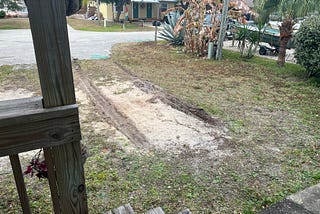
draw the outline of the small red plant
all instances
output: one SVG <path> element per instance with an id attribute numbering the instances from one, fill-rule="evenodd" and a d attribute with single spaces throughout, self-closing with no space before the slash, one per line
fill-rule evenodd
<path id="1" fill-rule="evenodd" d="M 30 165 L 28 165 L 26 171 L 24 171 L 24 174 L 31 174 L 32 177 L 35 174 L 39 179 L 44 178 L 48 178 L 47 167 L 45 161 L 46 160 L 40 160 L 40 155 L 41 157 L 42 148 L 40 151 L 35 154 L 30 163 Z"/>

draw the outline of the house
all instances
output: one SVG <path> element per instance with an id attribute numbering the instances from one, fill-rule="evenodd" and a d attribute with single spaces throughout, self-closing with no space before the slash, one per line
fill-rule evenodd
<path id="1" fill-rule="evenodd" d="M 170 8 L 175 7 L 179 1 L 176 0 L 131 0 L 129 3 L 124 5 L 121 12 L 120 20 L 127 20 L 131 21 L 142 20 L 150 21 L 157 20 L 162 20 L 164 16 L 163 12 Z M 103 3 L 101 3 L 99 9 L 104 18 L 110 21 L 115 20 L 117 12 L 115 5 Z"/>

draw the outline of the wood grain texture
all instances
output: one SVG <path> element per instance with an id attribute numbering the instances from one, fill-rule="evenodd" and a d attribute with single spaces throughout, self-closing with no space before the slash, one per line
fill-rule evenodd
<path id="1" fill-rule="evenodd" d="M 81 139 L 77 104 L 43 109 L 38 107 L 42 105 L 41 98 L 31 98 L 29 103 L 26 99 L 10 101 L 10 103 L 0 102 L 0 156 L 4 156 L 18 153 L 40 148 L 46 148 L 51 146 L 64 144 L 73 141 Z M 8 110 L 4 113 L 5 106 L 9 106 L 14 103 L 17 106 L 13 108 L 7 108 Z M 24 106 L 26 108 L 17 108 L 20 106 Z"/>
<path id="2" fill-rule="evenodd" d="M 75 104 L 75 99 L 71 62 L 69 42 L 67 30 L 67 24 L 65 14 L 65 1 L 61 0 L 26 0 L 31 28 L 37 63 L 42 93 L 44 100 L 44 107 L 50 107 L 71 104 Z"/>
<path id="3" fill-rule="evenodd" d="M 55 214 L 60 214 L 61 212 L 59 200 L 59 196 L 56 178 L 55 173 L 55 165 L 53 161 L 47 161 L 46 163 L 48 175 L 49 184 L 51 193 L 51 196 L 53 204 L 53 209 Z M 47 148 L 44 148 L 44 154 L 45 160 L 53 160 L 53 154 L 51 148 L 51 147 Z"/>
<path id="4" fill-rule="evenodd" d="M 145 214 L 165 214 L 163 210 L 161 209 L 163 208 L 158 207 L 156 208 L 154 208 L 146 212 Z"/>
<path id="5" fill-rule="evenodd" d="M 52 157 L 51 161 L 54 163 L 58 194 L 59 194 L 61 213 L 71 214 L 72 213 L 77 214 L 88 213 L 86 191 L 83 168 L 81 160 L 81 150 L 80 146 L 79 141 L 75 141 L 67 144 L 54 147 L 51 148 Z"/>
<path id="6" fill-rule="evenodd" d="M 135 214 L 134 210 L 133 209 L 130 204 L 126 204 L 126 205 L 118 207 L 119 208 L 114 208 L 114 209 L 107 212 L 107 214 Z"/>
<path id="7" fill-rule="evenodd" d="M 23 175 L 21 168 L 21 166 L 18 154 L 14 154 L 9 156 L 13 172 L 17 189 L 21 205 L 22 209 L 24 214 L 31 214 L 31 211 L 25 185 Z"/>
<path id="8" fill-rule="evenodd" d="M 69 45 L 65 12 L 65 0 L 26 0 L 26 4 L 28 9 L 30 23 L 38 68 L 43 99 L 43 107 L 48 108 L 56 106 L 69 105 L 76 103 L 75 97 L 73 80 Z M 52 194 L 58 193 L 58 202 L 56 197 L 52 197 L 54 207 L 60 207 L 59 213 L 74 213 L 79 214 L 84 213 L 88 213 L 83 167 L 81 161 L 80 140 L 73 140 L 66 144 L 44 149 L 46 161 L 51 163 L 52 167 L 48 168 L 50 175 L 55 175 L 49 177 L 50 186 Z"/>

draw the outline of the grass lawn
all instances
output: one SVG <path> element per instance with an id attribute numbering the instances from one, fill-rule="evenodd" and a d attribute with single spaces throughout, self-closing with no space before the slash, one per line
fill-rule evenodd
<path id="1" fill-rule="evenodd" d="M 190 192 L 195 212 L 205 213 L 210 210 L 218 213 L 247 212 L 256 211 L 293 193 L 320 181 L 320 90 L 318 81 L 305 79 L 303 70 L 299 65 L 288 64 L 283 68 L 277 68 L 275 61 L 258 57 L 245 61 L 240 58 L 238 53 L 223 51 L 224 58 L 221 62 L 204 60 L 194 56 L 182 53 L 178 49 L 162 45 L 155 46 L 151 43 L 135 44 L 127 44 L 118 45 L 113 50 L 112 58 L 114 62 L 121 64 L 132 73 L 140 78 L 153 82 L 173 94 L 188 102 L 201 107 L 209 113 L 224 120 L 232 134 L 233 139 L 229 146 L 234 154 L 216 165 L 212 161 L 203 162 L 195 167 L 191 162 L 188 173 L 197 172 L 193 175 L 194 189 Z"/>
<path id="2" fill-rule="evenodd" d="M 137 214 L 160 205 L 166 213 L 176 213 L 188 207 L 193 213 L 253 213 L 302 189 L 320 182 L 320 84 L 315 80 L 304 79 L 303 68 L 294 64 L 288 64 L 283 68 L 277 68 L 275 61 L 257 57 L 244 62 L 237 53 L 227 51 L 223 52 L 224 59 L 219 62 L 206 60 L 184 53 L 177 49 L 161 43 L 157 45 L 149 43 L 139 43 L 121 44 L 114 47 L 111 60 L 80 61 L 81 71 L 93 79 L 106 81 L 108 85 L 119 79 L 130 80 L 127 74 L 117 67 L 114 63 L 122 64 L 131 74 L 154 83 L 183 100 L 203 108 L 208 113 L 223 120 L 230 132 L 232 139 L 224 147 L 230 151 L 230 156 L 217 159 L 204 156 L 197 158 L 193 152 L 177 155 L 164 154 L 159 151 L 138 151 L 129 154 L 125 149 L 129 142 L 103 121 L 98 113 L 89 109 L 90 104 L 80 104 L 80 116 L 86 111 L 86 116 L 81 119 L 83 142 L 89 147 L 90 155 L 85 166 L 85 171 L 90 213 L 100 213 L 130 202 Z M 15 87 L 24 85 L 27 90 L 39 92 L 34 83 L 37 76 L 34 69 L 17 69 L 11 66 L 0 66 L 0 91 L 6 89 L 5 84 Z M 36 178 L 26 178 L 33 211 L 40 213 L 51 213 L 51 205 L 47 181 L 43 180 L 39 182 Z M 21 213 L 12 174 L 0 175 L 1 180 L 0 191 L 0 212 L 11 213 Z M 97 129 L 97 124 L 103 124 L 104 129 Z"/>
<path id="3" fill-rule="evenodd" d="M 69 25 L 73 28 L 77 30 L 89 31 L 106 32 L 126 32 L 147 31 L 151 31 L 155 30 L 151 27 L 146 26 L 142 27 L 139 22 L 133 23 L 125 23 L 125 29 L 122 24 L 118 23 L 112 23 L 108 22 L 107 27 L 103 27 L 103 21 L 92 20 L 74 19 L 68 18 L 67 20 Z M 29 19 L 27 18 L 12 18 L 8 19 L 0 19 L 0 30 L 15 29 L 28 29 L 30 28 Z"/>
<path id="4" fill-rule="evenodd" d="M 0 19 L 0 30 L 18 29 L 28 29 L 30 28 L 29 19 L 27 18 L 10 18 L 6 19 Z"/>
<path id="5" fill-rule="evenodd" d="M 141 23 L 125 23 L 125 27 L 123 27 L 123 24 L 117 23 L 112 23 L 108 22 L 106 27 L 103 26 L 103 21 L 93 20 L 72 19 L 68 18 L 68 24 L 72 27 L 77 30 L 89 31 L 108 32 L 123 32 L 121 31 L 127 32 L 146 31 L 150 31 L 155 30 L 151 27 L 146 27 L 148 26 L 141 27 L 143 26 L 139 25 Z"/>

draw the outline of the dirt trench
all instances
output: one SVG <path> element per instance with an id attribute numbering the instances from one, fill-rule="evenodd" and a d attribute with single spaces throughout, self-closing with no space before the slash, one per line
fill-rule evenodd
<path id="1" fill-rule="evenodd" d="M 138 148 L 142 151 L 146 151 L 154 149 L 174 154 L 188 155 L 190 157 L 209 159 L 213 158 L 217 160 L 222 156 L 231 155 L 230 148 L 227 146 L 231 139 L 228 134 L 228 131 L 220 120 L 209 115 L 203 110 L 184 102 L 176 97 L 166 92 L 159 87 L 147 81 L 142 80 L 132 74 L 131 72 L 120 65 L 116 65 L 111 62 L 114 69 L 130 78 L 125 79 L 119 78 L 110 81 L 103 78 L 92 78 L 75 63 L 74 79 L 76 88 L 85 94 L 84 99 L 80 99 L 80 104 L 89 100 L 92 105 L 87 112 L 83 111 L 81 117 L 87 117 L 90 111 L 96 111 L 106 123 L 120 131 L 128 140 L 132 144 L 130 148 Z M 14 84 L 7 87 L 5 91 L 0 92 L 0 100 L 5 100 L 14 98 L 23 98 L 37 95 L 32 90 L 17 87 Z M 9 173 L 11 171 L 9 161 L 7 157 L 0 157 L 0 175 Z M 37 151 L 32 151 L 20 154 L 22 162 L 27 162 Z M 102 71 L 103 75 L 108 71 Z M 92 127 L 92 129 L 97 129 L 97 127 Z"/>
<path id="2" fill-rule="evenodd" d="M 128 81 L 117 77 L 116 80 L 108 80 L 102 77 L 98 78 L 92 78 L 87 75 L 91 71 L 83 71 L 79 64 L 75 64 L 75 79 L 76 85 L 81 91 L 85 92 L 96 109 L 105 121 L 112 125 L 126 136 L 134 146 L 145 149 L 159 149 L 163 151 L 175 154 L 179 154 L 188 152 L 198 157 L 211 158 L 217 158 L 221 156 L 230 155 L 230 152 L 225 145 L 232 139 L 228 135 L 228 131 L 220 120 L 209 115 L 203 110 L 182 101 L 176 97 L 163 91 L 161 88 L 151 83 L 138 78 L 120 65 L 116 65 L 117 72 L 121 72 L 130 77 Z"/>

